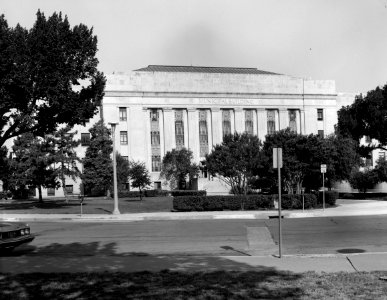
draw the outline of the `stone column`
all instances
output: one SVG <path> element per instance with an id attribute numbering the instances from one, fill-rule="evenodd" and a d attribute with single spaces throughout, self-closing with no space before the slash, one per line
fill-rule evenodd
<path id="1" fill-rule="evenodd" d="M 176 148 L 175 135 L 175 121 L 174 112 L 172 108 L 165 108 L 163 109 L 164 125 L 164 138 L 165 152 L 170 151 L 174 148 Z"/>
<path id="2" fill-rule="evenodd" d="M 245 131 L 244 120 L 244 110 L 241 108 L 235 108 L 234 112 L 235 114 L 235 119 L 234 117 L 235 123 L 235 132 L 242 133 Z"/>
<path id="3" fill-rule="evenodd" d="M 288 114 L 289 114 L 287 109 L 281 108 L 279 110 L 279 126 L 278 130 L 287 129 L 285 128 L 289 127 L 289 118 Z"/>
<path id="4" fill-rule="evenodd" d="M 207 119 L 207 123 L 208 141 L 209 148 L 208 150 L 209 154 L 212 150 L 213 144 L 212 125 L 212 117 L 211 110 L 207 109 L 206 108 Z"/>
<path id="5" fill-rule="evenodd" d="M 257 114 L 258 132 L 258 138 L 262 141 L 264 141 L 267 134 L 267 111 L 263 108 L 258 108 L 257 110 Z"/>
<path id="6" fill-rule="evenodd" d="M 199 162 L 200 152 L 199 137 L 198 110 L 194 108 L 189 108 L 188 111 L 188 128 L 187 132 L 188 138 L 188 143 L 187 147 L 192 151 L 194 158 L 195 162 Z"/>
<path id="7" fill-rule="evenodd" d="M 211 113 L 212 121 L 211 125 L 212 133 L 212 145 L 220 144 L 221 143 L 223 139 L 222 132 L 222 114 L 220 109 L 218 108 L 211 108 Z"/>
<path id="8" fill-rule="evenodd" d="M 306 134 L 305 129 L 305 112 L 304 110 L 300 110 L 300 133 L 302 134 Z"/>
<path id="9" fill-rule="evenodd" d="M 147 169 L 151 171 L 152 167 L 151 169 L 152 164 L 151 157 L 152 150 L 151 149 L 151 126 L 150 111 L 147 107 L 143 107 L 143 114 L 144 126 L 145 130 L 144 131 L 145 137 L 144 142 L 145 140 L 144 147 L 144 156 L 145 162 Z M 134 141 L 134 145 L 136 145 L 136 141 Z M 132 156 L 129 158 L 133 158 Z"/>

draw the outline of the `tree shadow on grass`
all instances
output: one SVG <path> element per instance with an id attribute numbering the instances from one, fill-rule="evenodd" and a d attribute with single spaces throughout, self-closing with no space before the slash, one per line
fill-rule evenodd
<path id="1" fill-rule="evenodd" d="M 67 203 L 66 202 L 65 200 L 46 200 L 42 202 L 40 202 L 36 200 L 24 200 L 22 201 L 13 201 L 9 203 L 0 203 L 0 210 L 20 210 L 37 209 L 35 208 L 42 209 L 65 209 L 69 207 L 80 206 L 79 201 L 71 201 Z"/>
<path id="2" fill-rule="evenodd" d="M 301 275 L 277 270 L 273 267 L 255 266 L 220 257 L 174 256 L 127 252 L 116 254 L 117 243 L 112 243 L 101 245 L 97 242 L 90 243 L 53 244 L 43 247 L 25 247 L 5 257 L 0 257 L 0 262 L 3 266 L 4 274 L 0 274 L 0 297 L 14 298 L 55 299 L 75 298 L 90 299 L 121 299 L 126 298 L 145 299 L 276 299 L 299 299 L 303 294 L 303 289 L 293 283 L 300 279 Z"/>

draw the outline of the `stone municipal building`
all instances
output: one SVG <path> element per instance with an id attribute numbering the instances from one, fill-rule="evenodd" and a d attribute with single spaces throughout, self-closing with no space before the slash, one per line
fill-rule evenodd
<path id="1" fill-rule="evenodd" d="M 188 147 L 193 153 L 195 162 L 200 163 L 215 145 L 222 142 L 222 137 L 228 133 L 247 131 L 258 136 L 261 140 L 265 140 L 265 135 L 289 127 L 295 132 L 303 134 L 317 134 L 324 136 L 334 132 L 334 126 L 337 122 L 337 112 L 342 106 L 352 104 L 355 95 L 345 94 L 337 94 L 334 80 L 316 80 L 299 78 L 260 70 L 253 68 L 231 68 L 151 65 L 128 73 L 117 73 L 107 76 L 107 83 L 100 113 L 93 118 L 86 127 L 75 126 L 82 143 L 78 150 L 80 157 L 83 157 L 89 138 L 88 129 L 103 116 L 105 124 L 117 123 L 115 134 L 116 149 L 119 153 L 131 160 L 137 160 L 145 162 L 150 172 L 154 188 L 160 188 L 163 181 L 159 178 L 161 161 L 166 152 L 174 148 Z M 228 188 L 216 180 L 210 180 L 202 173 L 198 181 L 198 189 L 206 189 L 209 193 L 227 192 Z M 73 182 L 68 178 L 68 189 L 79 193 L 79 182 Z M 49 195 L 62 196 L 62 190 L 47 190 Z"/>

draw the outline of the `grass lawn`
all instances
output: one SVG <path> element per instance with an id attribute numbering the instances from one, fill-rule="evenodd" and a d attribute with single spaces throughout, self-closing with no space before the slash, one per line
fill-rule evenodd
<path id="1" fill-rule="evenodd" d="M 14 275 L 0 274 L 0 299 L 7 299 L 386 299 L 387 291 L 387 281 L 380 280 L 379 277 L 387 275 L 385 272 L 359 273 L 327 273 L 319 274 L 312 272 L 298 274 L 269 270 L 261 272 L 232 272 L 220 271 L 205 273 L 201 272 L 197 273 L 164 271 L 153 273 L 149 272 L 129 273 L 56 273 L 50 274 L 38 273 Z"/>
<path id="2" fill-rule="evenodd" d="M 79 200 L 70 200 L 68 204 L 65 202 L 64 198 L 60 199 L 56 198 L 47 199 L 43 199 L 44 203 L 39 203 L 36 199 L 22 200 L 0 200 L 0 214 L 24 213 L 29 214 L 80 214 L 80 204 Z M 121 213 L 162 212 L 167 212 L 171 211 L 173 207 L 172 203 L 173 197 L 144 197 L 142 201 L 140 198 L 119 198 L 119 209 Z M 86 197 L 82 205 L 84 214 L 111 214 L 114 208 L 113 199 L 105 199 L 101 197 L 96 198 Z"/>

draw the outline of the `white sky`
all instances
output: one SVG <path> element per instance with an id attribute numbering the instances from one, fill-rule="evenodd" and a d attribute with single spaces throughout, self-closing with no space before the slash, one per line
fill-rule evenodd
<path id="1" fill-rule="evenodd" d="M 93 28 L 98 38 L 100 69 L 107 74 L 116 71 L 127 71 L 144 67 L 151 64 L 233 67 L 255 67 L 259 69 L 295 76 L 336 80 L 337 92 L 364 92 L 387 83 L 387 0 L 109 0 L 0 0 L 0 11 L 12 27 L 18 23 L 30 29 L 36 18 L 35 14 L 39 8 L 47 16 L 59 11 L 67 15 L 72 26 L 81 23 Z"/>

